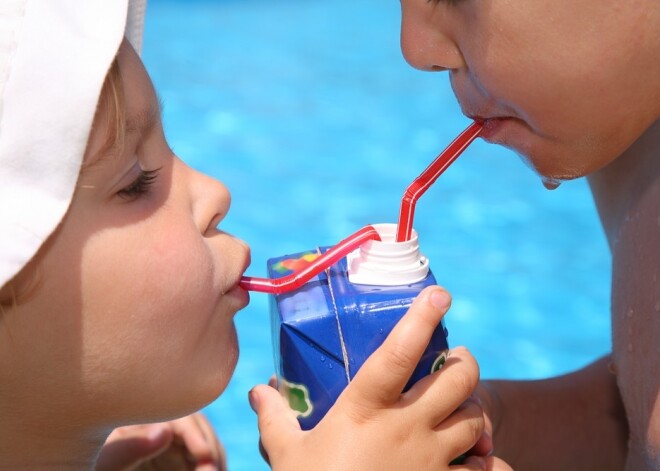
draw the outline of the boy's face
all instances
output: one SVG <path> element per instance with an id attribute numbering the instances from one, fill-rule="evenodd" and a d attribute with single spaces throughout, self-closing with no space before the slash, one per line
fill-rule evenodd
<path id="1" fill-rule="evenodd" d="M 224 185 L 189 168 L 172 153 L 165 140 L 161 126 L 159 104 L 147 74 L 134 50 L 124 41 L 118 56 L 124 91 L 127 122 L 125 146 L 121 154 L 95 155 L 105 141 L 108 125 L 105 110 L 99 109 L 73 202 L 60 228 L 36 257 L 38 286 L 25 303 L 5 315 L 0 333 L 0 344 L 15 351 L 7 352 L 16 371 L 30 371 L 31 385 L 25 384 L 35 394 L 45 396 L 44 404 L 61 404 L 68 423 L 112 421 L 122 416 L 124 420 L 149 421 L 190 412 L 214 400 L 227 384 L 237 361 L 237 345 L 232 316 L 249 302 L 247 293 L 236 286 L 250 259 L 247 245 L 215 227 L 226 216 L 231 199 Z M 47 414 L 58 413 L 57 409 L 49 406 Z M 75 404 L 75 410 L 68 409 L 65 404 Z"/>
<path id="2" fill-rule="evenodd" d="M 453 89 L 466 116 L 487 120 L 483 134 L 487 140 L 510 147 L 525 157 L 533 168 L 546 178 L 567 179 L 585 175 L 602 167 L 618 156 L 660 116 L 660 10 L 656 0 L 637 0 L 625 2 L 618 0 L 575 0 L 567 2 L 552 0 L 402 0 L 402 51 L 410 64 L 424 70 L 449 70 Z"/>

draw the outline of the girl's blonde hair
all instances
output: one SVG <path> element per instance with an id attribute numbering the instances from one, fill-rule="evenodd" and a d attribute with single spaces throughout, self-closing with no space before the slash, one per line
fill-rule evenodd
<path id="1" fill-rule="evenodd" d="M 123 88 L 123 84 L 119 64 L 116 58 L 115 58 L 105 79 L 101 92 L 94 121 L 96 125 L 99 120 L 99 116 L 101 112 L 105 111 L 107 119 L 106 138 L 102 147 L 98 151 L 99 155 L 110 152 L 116 153 L 120 153 L 124 143 L 125 133 L 125 108 Z"/>

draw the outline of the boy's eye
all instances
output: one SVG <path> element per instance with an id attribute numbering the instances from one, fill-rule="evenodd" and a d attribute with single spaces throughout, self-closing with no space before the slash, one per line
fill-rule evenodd
<path id="1" fill-rule="evenodd" d="M 160 168 L 153 170 L 142 170 L 136 179 L 123 189 L 116 194 L 125 200 L 132 201 L 149 192 L 150 187 L 157 179 L 160 169 Z"/>

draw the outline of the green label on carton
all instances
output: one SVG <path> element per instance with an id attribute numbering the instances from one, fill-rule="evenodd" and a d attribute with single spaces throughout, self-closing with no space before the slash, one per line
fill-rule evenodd
<path id="1" fill-rule="evenodd" d="M 280 380 L 280 392 L 287 400 L 291 409 L 296 412 L 296 416 L 305 418 L 311 415 L 313 411 L 313 406 L 310 400 L 308 388 L 303 384 L 291 383 L 282 378 Z"/>
<path id="2" fill-rule="evenodd" d="M 434 361 L 432 365 L 430 373 L 433 373 L 441 369 L 445 363 L 448 355 L 448 350 L 443 350 Z"/>

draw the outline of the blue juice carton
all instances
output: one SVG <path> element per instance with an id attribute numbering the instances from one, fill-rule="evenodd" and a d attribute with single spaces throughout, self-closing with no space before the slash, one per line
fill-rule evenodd
<path id="1" fill-rule="evenodd" d="M 369 241 L 295 291 L 270 296 L 270 309 L 275 363 L 279 390 L 296 414 L 303 429 L 309 429 L 315 426 L 327 412 L 367 358 L 379 347 L 422 289 L 436 283 L 427 259 L 420 253 L 416 232 L 407 242 L 395 242 L 396 224 L 391 224 L 374 225 L 382 241 Z M 406 388 L 443 365 L 448 351 L 447 331 L 443 323 L 439 325 Z M 298 270 L 329 249 L 319 248 L 304 252 L 268 259 L 268 270 L 270 278 L 280 278 Z"/>

